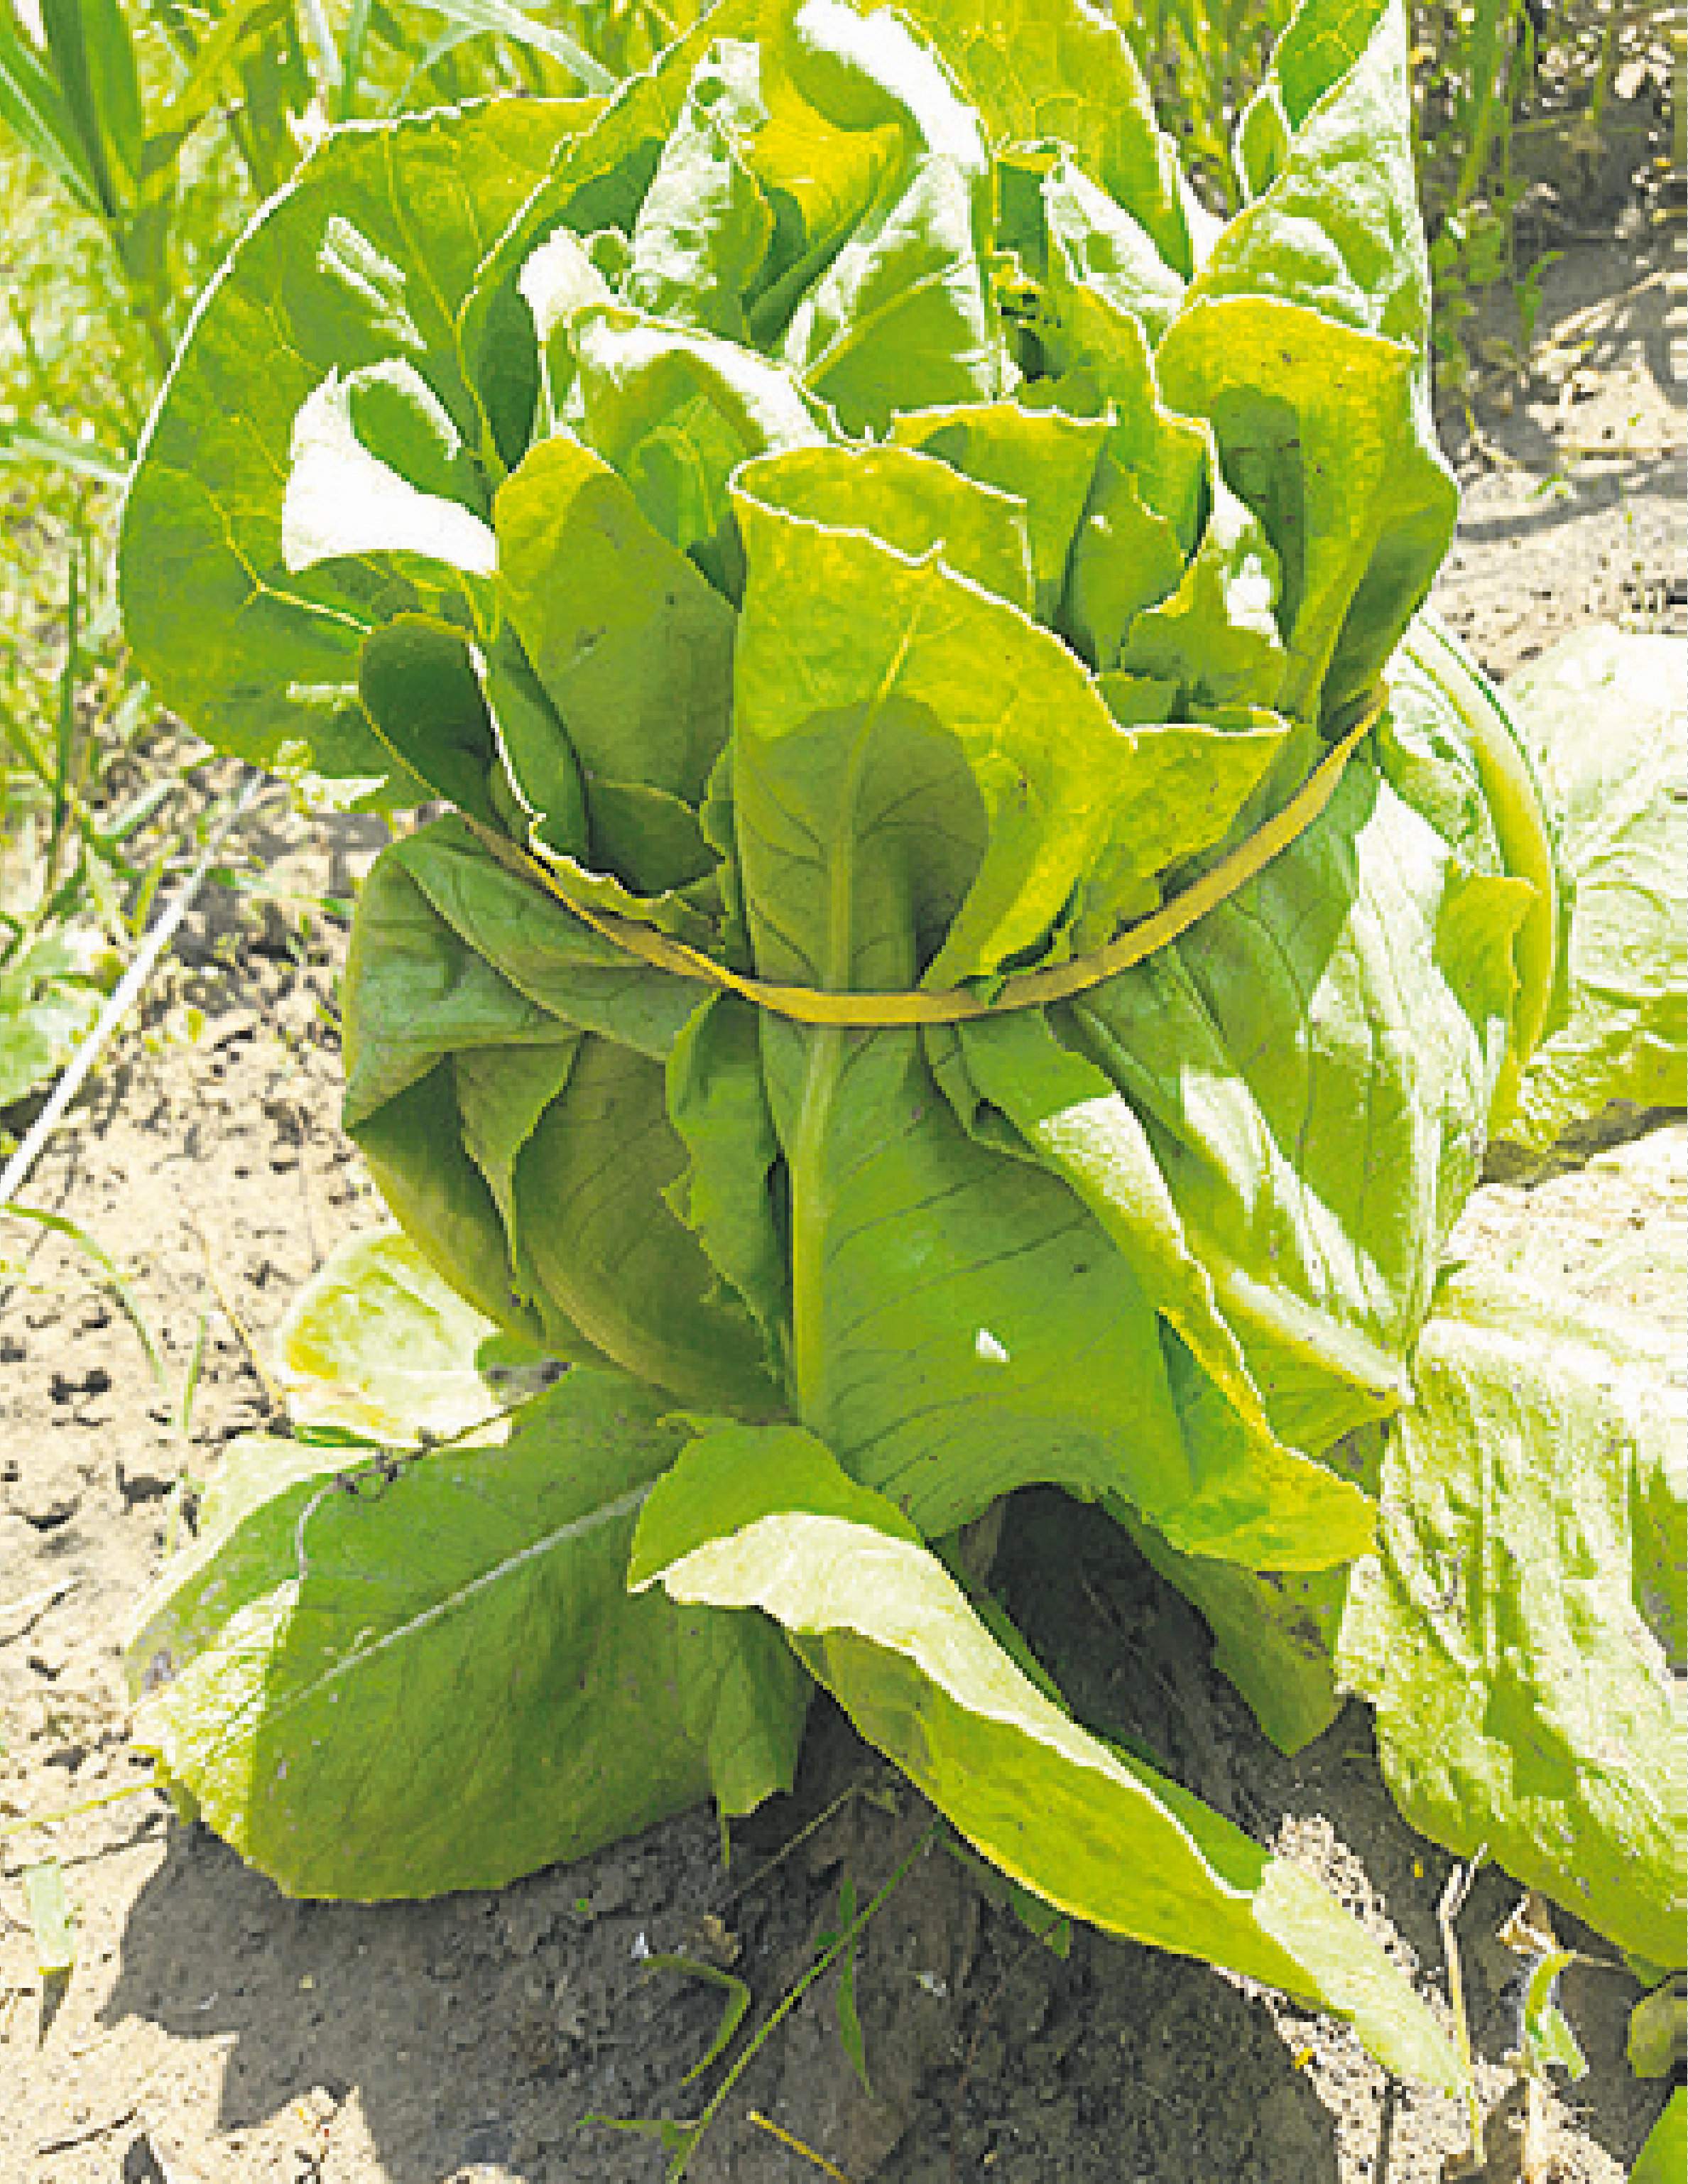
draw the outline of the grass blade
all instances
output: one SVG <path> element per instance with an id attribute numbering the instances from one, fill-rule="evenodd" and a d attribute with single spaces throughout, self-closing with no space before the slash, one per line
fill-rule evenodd
<path id="1" fill-rule="evenodd" d="M 51 72 L 32 45 L 15 25 L 0 20 L 0 125 L 8 129 L 27 152 L 39 162 L 84 210 L 97 214 L 100 209 L 98 191 L 82 142 Z"/>
<path id="2" fill-rule="evenodd" d="M 865 2093 L 871 2099 L 875 2098 L 867 2067 L 864 2037 L 855 1998 L 856 1947 L 854 1940 L 844 1948 L 840 1962 L 836 2004 L 840 2041 Z M 854 1881 L 847 1874 L 840 1883 L 839 1916 L 843 1929 L 848 1933 L 853 1929 L 858 1908 Z"/>
<path id="3" fill-rule="evenodd" d="M 114 172 L 125 196 L 131 195 L 139 175 L 144 138 L 143 109 L 136 53 L 120 0 L 77 0 L 96 114 Z"/>
<path id="4" fill-rule="evenodd" d="M 175 91 L 159 119 L 153 139 L 190 134 L 214 107 L 227 72 L 237 64 L 247 51 L 291 14 L 291 0 L 240 0 L 221 19 L 198 51 L 187 77 Z"/>
<path id="5" fill-rule="evenodd" d="M 81 0 L 42 0 L 42 16 L 51 64 L 68 117 L 79 141 L 99 213 L 114 227 L 121 219 L 123 206 L 108 153 L 106 131 L 103 128 Z"/>
<path id="6" fill-rule="evenodd" d="M 727 1996 L 715 2035 L 705 2054 L 686 2074 L 681 2084 L 688 2086 L 707 2070 L 728 2046 L 750 2007 L 751 1992 L 744 1981 L 719 1967 L 680 1954 L 654 1954 L 646 1960 L 646 1970 L 666 1970 L 721 1988 Z"/>
<path id="7" fill-rule="evenodd" d="M 457 26 L 502 36 L 549 58 L 571 72 L 587 93 L 608 94 L 616 87 L 617 78 L 571 36 L 553 26 L 538 22 L 510 0 L 420 0 L 420 3 Z"/>
<path id="8" fill-rule="evenodd" d="M 128 474 L 125 457 L 92 440 L 84 438 L 54 422 L 33 423 L 0 419 L 0 463 L 56 468 L 106 484 L 120 484 Z M 3 57 L 0 57 L 0 121 L 5 119 L 3 99 Z"/>
<path id="9" fill-rule="evenodd" d="M 50 897 L 59 879 L 66 833 L 75 795 L 74 776 L 76 739 L 76 694 L 82 674 L 82 539 L 79 525 L 69 556 L 65 611 L 66 654 L 59 680 L 56 719 L 51 834 L 47 854 L 43 894 Z"/>
<path id="10" fill-rule="evenodd" d="M 162 1396 L 168 1399 L 169 1389 L 162 1358 L 131 1286 L 115 1262 L 92 1234 L 68 1217 L 42 1208 L 13 1202 L 0 1207 L 1 1212 L 33 1223 L 70 1241 L 99 1268 L 106 1285 L 136 1334 Z"/>
<path id="11" fill-rule="evenodd" d="M 335 109 L 336 119 L 343 122 L 354 118 L 359 87 L 361 82 L 370 22 L 371 0 L 354 0 L 341 52 L 338 90 Z"/>

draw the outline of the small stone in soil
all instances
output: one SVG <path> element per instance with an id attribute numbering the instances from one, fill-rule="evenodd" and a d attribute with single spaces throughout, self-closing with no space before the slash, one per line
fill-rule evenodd
<path id="1" fill-rule="evenodd" d="M 127 1505 L 164 1498 L 172 1491 L 176 1482 L 175 1471 L 165 1471 L 146 1461 L 133 1465 L 120 1457 L 115 1462 L 116 1484 Z"/>
<path id="2" fill-rule="evenodd" d="M 78 1396 L 100 1395 L 109 1391 L 112 1385 L 111 1375 L 105 1367 L 95 1365 L 76 1373 L 55 1369 L 51 1377 L 50 1390 L 53 1401 L 61 1404 L 70 1402 Z"/>
<path id="3" fill-rule="evenodd" d="M 75 1517 L 82 1504 L 81 1494 L 67 1489 L 44 1487 L 14 1499 L 14 1507 L 36 1530 L 44 1532 L 60 1528 Z"/>

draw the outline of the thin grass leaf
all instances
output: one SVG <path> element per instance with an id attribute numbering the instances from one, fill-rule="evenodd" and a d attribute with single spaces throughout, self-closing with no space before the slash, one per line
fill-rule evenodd
<path id="1" fill-rule="evenodd" d="M 81 632 L 82 610 L 82 540 L 79 526 L 69 558 L 65 610 L 66 653 L 59 678 L 56 720 L 52 829 L 47 855 L 46 888 L 50 893 L 58 877 L 64 837 L 75 792 L 73 777 L 76 738 L 75 700 L 84 667 Z"/>
<path id="2" fill-rule="evenodd" d="M 616 2118 L 591 2111 L 581 2118 L 580 2128 L 594 2126 L 655 2140 L 677 2160 L 684 2162 L 701 2136 L 701 2126 L 663 2118 Z"/>
<path id="3" fill-rule="evenodd" d="M 24 1869 L 21 1878 L 27 1914 L 35 1944 L 37 1969 L 43 1981 L 67 1978 L 73 1968 L 75 1958 L 75 1926 L 62 1869 L 57 1858 L 49 1858 Z"/>
<path id="4" fill-rule="evenodd" d="M 351 119 L 355 110 L 357 94 L 362 78 L 372 9 L 372 0 L 354 0 L 341 49 L 339 81 L 335 107 L 336 120 L 343 122 Z"/>
<path id="5" fill-rule="evenodd" d="M 296 27 L 303 50 L 325 106 L 331 106 L 339 87 L 341 64 L 340 51 L 320 0 L 297 0 Z"/>
<path id="6" fill-rule="evenodd" d="M 100 215 L 114 227 L 120 220 L 125 208 L 103 120 L 81 0 L 42 0 L 42 18 L 51 66 L 71 125 L 76 133 Z"/>
<path id="7" fill-rule="evenodd" d="M 646 1959 L 646 1970 L 667 1970 L 721 1988 L 727 1997 L 715 2036 L 703 2057 L 689 2070 L 681 2081 L 682 2086 L 688 2086 L 707 2071 L 729 2045 L 750 2007 L 751 1992 L 744 1981 L 721 1968 L 680 1954 L 653 1954 Z"/>
<path id="8" fill-rule="evenodd" d="M 509 0 L 419 0 L 419 4 L 467 31 L 491 33 L 543 54 L 572 73 L 586 92 L 606 95 L 616 88 L 617 79 L 581 44 L 560 29 L 538 21 Z"/>
<path id="9" fill-rule="evenodd" d="M 855 1989 L 856 1945 L 853 1937 L 844 1948 L 840 1961 L 836 2005 L 840 2042 L 866 2095 L 871 2099 L 875 2098 L 866 2063 L 864 2036 L 856 2003 Z M 853 1879 L 846 1874 L 839 1883 L 839 1915 L 843 1932 L 852 1935 L 857 1912 L 856 1893 Z"/>
<path id="10" fill-rule="evenodd" d="M 106 484 L 121 484 L 127 473 L 126 458 L 53 421 L 34 423 L 14 420 L 0 420 L 0 463 L 56 468 Z M 3 57 L 0 57 L 0 121 L 4 120 Z"/>
<path id="11" fill-rule="evenodd" d="M 214 108 L 229 71 L 271 30 L 291 19 L 292 0 L 240 0 L 218 22 L 210 36 L 198 47 L 189 72 L 159 117 L 153 141 L 166 138 L 185 139 Z"/>
<path id="12" fill-rule="evenodd" d="M 184 1378 L 181 1396 L 177 1414 L 178 1431 L 185 1441 L 190 1434 L 193 1407 L 202 1373 L 209 1333 L 209 1314 L 203 1310 L 199 1314 L 196 1338 Z"/>
<path id="13" fill-rule="evenodd" d="M 74 1244 L 99 1268 L 108 1288 L 130 1322 L 140 1342 L 161 1395 L 168 1401 L 168 1384 L 162 1357 L 131 1285 L 110 1256 L 91 1234 L 65 1215 L 14 1201 L 0 1206 L 0 1212 L 34 1223 Z"/>
<path id="14" fill-rule="evenodd" d="M 144 116 L 137 59 L 121 0 L 76 0 L 97 121 L 120 192 L 131 197 L 140 175 L 144 142 Z"/>
<path id="15" fill-rule="evenodd" d="M 850 2180 L 835 2164 L 794 2135 L 756 2109 L 747 2110 L 747 2120 L 837 2184 L 850 2184 Z"/>
<path id="16" fill-rule="evenodd" d="M 109 850 L 123 843 L 148 822 L 175 794 L 178 783 L 166 780 L 152 783 L 97 830 L 98 843 Z"/>
<path id="17" fill-rule="evenodd" d="M 478 28 L 455 25 L 442 32 L 425 48 L 400 88 L 385 101 L 380 111 L 384 118 L 395 117 L 413 109 L 419 103 L 421 92 L 436 70 L 443 67 L 459 49 L 484 35 Z"/>
<path id="18" fill-rule="evenodd" d="M 97 214 L 100 209 L 99 193 L 83 142 L 50 69 L 16 24 L 0 21 L 0 121 L 84 210 Z"/>

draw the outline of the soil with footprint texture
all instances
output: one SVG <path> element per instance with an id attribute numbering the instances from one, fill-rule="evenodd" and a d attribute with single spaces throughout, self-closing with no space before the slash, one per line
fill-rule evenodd
<path id="1" fill-rule="evenodd" d="M 292 1903 L 150 1791 L 105 1804 L 53 1831 L 0 1837 L 0 2180 L 16 2184 L 639 2184 L 662 2173 L 660 2146 L 582 2120 L 688 2113 L 679 2079 L 709 2043 L 721 1997 L 711 1986 L 641 1968 L 643 1955 L 682 1950 L 731 1962 L 766 2009 L 810 1963 L 847 1876 L 863 1899 L 928 1824 L 916 1800 L 826 1708 L 816 1710 L 798 1791 L 735 1830 L 730 1871 L 704 1811 L 497 1894 L 372 1907 Z M 276 797 L 242 827 L 255 890 L 208 894 L 141 1011 L 31 1179 L 30 1201 L 75 1218 L 117 1259 L 160 1352 L 161 1380 L 90 1261 L 59 1235 L 5 1224 L 0 1306 L 0 1821 L 97 1798 L 136 1782 L 115 1647 L 125 1611 L 162 1556 L 171 1488 L 269 1412 L 256 1353 L 297 1287 L 338 1239 L 382 1217 L 339 1126 L 333 988 L 343 936 L 299 906 L 346 892 L 379 843 L 369 823 L 308 829 Z M 840 2044 L 833 1981 L 822 1981 L 760 2053 L 692 2166 L 695 2178 L 784 2184 L 822 2172 L 750 2115 L 755 2109 L 856 2183 L 1434 2184 L 1465 2128 L 1451 2102 L 1388 2085 L 1346 2033 L 1192 1964 L 1082 1932 L 1057 1961 L 943 1852 L 925 1858 L 867 1930 L 855 1973 L 872 2093 Z M 1444 422 L 1466 485 L 1463 522 L 1437 602 L 1491 672 L 1502 677 L 1585 621 L 1684 628 L 1682 297 L 1667 237 L 1634 214 L 1615 237 L 1571 244 L 1549 273 L 1530 372 L 1492 369 Z M 1142 1739 L 1217 1808 L 1316 1870 L 1438 1998 L 1447 1990 L 1435 1909 L 1451 1863 L 1395 1814 L 1357 1705 L 1295 1762 L 1276 1755 L 1210 1662 L 1206 1630 L 1107 1524 L 1045 1494 L 1018 1507 L 1005 1567 L 1015 1612 L 1090 1719 Z M 1680 1118 L 1648 1117 L 1605 1149 L 1485 1189 L 1462 1234 L 1475 1251 L 1576 1272 L 1615 1235 L 1685 1225 L 1688 1145 Z M 1577 1964 L 1563 1993 L 1591 2068 L 1552 2109 L 1544 2184 L 1618 2184 L 1661 2101 L 1624 2065 L 1627 1974 Z M 1460 1920 L 1471 2018 L 1486 2100 L 1507 2095 L 1518 1963 L 1491 1937 L 1518 1892 L 1486 1870 Z M 62 1860 L 77 1920 L 75 1967 L 63 1993 L 42 1993 L 18 1875 L 50 1848 Z M 765 1878 L 760 1869 L 852 1785 L 877 1794 L 847 1799 Z M 1680 1294 L 1657 1287 L 1605 1300 L 1668 1316 Z M 1598 1958 L 1612 1953 L 1563 1919 L 1561 1932 Z"/>

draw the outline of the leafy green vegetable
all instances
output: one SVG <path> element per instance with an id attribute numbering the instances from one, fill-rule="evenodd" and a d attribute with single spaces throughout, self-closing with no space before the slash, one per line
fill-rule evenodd
<path id="1" fill-rule="evenodd" d="M 385 851 L 362 894 L 346 986 L 347 1122 L 420 1260 L 490 1323 L 573 1368 L 499 1446 L 420 1454 L 374 1502 L 348 1499 L 325 1458 L 254 1457 L 269 1478 L 166 1579 L 136 1659 L 167 1661 L 143 1730 L 229 1837 L 293 1888 L 409 1894 L 567 1854 L 707 1790 L 738 1810 L 785 1777 L 799 1713 L 765 1607 L 804 1663 L 1006 1872 L 1075 1914 L 1243 1969 L 1352 2016 L 1380 2055 L 1446 2082 L 1441 2036 L 1369 1942 L 1313 1885 L 1072 1726 L 967 1606 L 928 1547 L 1033 1481 L 1103 1502 L 1233 1632 L 1264 1611 L 1256 1703 L 1285 1743 L 1329 1718 L 1329 1644 L 1350 1568 L 1374 1537 L 1377 1438 L 1408 1405 L 1442 1249 L 1541 1023 L 1554 976 L 1553 861 L 1535 785 L 1499 705 L 1416 616 L 1451 529 L 1454 488 L 1428 426 L 1425 256 L 1411 198 L 1405 13 L 1398 0 L 1308 0 L 1238 149 L 1252 200 L 1224 227 L 1201 212 L 1117 28 L 1077 0 L 928 0 L 867 14 L 838 0 L 724 0 L 608 99 L 490 104 L 330 136 L 239 245 L 206 298 L 149 429 L 126 506 L 121 577 L 131 644 L 160 696 L 226 748 L 377 803 L 454 806 Z M 304 1309 L 331 1423 L 415 1441 L 422 1411 L 480 1401 L 436 1299 L 442 1379 L 411 1391 L 361 1353 L 391 1346 L 392 1264 L 373 1260 Z M 1354 743 L 1318 820 L 1171 942 L 1045 1008 L 989 1007 L 1019 972 L 1074 964 L 1217 867 Z M 688 1682 L 678 1607 L 614 1591 L 645 1495 L 637 1575 L 710 1605 Z M 588 1630 L 620 1675 L 578 1680 Z"/>
<path id="2" fill-rule="evenodd" d="M 337 1250 L 290 1306 L 277 1333 L 276 1368 L 295 1430 L 397 1446 L 454 1437 L 488 1423 L 507 1402 L 491 1377 L 493 1370 L 518 1362 L 506 1339 L 440 1279 L 399 1232 L 389 1231 L 354 1237 Z"/>
<path id="3" fill-rule="evenodd" d="M 1403 2075 L 1452 2086 L 1458 2070 L 1444 2033 L 1382 1951 L 1306 1874 L 1273 1857 L 1150 1769 L 1086 1735 L 1014 1667 L 976 1618 L 960 1588 L 891 1503 L 855 1484 L 820 1443 L 798 1429 L 725 1427 L 697 1440 L 655 1491 L 641 1518 L 628 1578 L 636 1589 L 659 1581 L 676 1602 L 766 1610 L 785 1628 L 799 1658 L 857 1724 L 997 1866 L 1063 1909 L 1116 1931 L 1217 1962 L 1319 2002 L 1352 2020 L 1380 2059 Z"/>
<path id="4" fill-rule="evenodd" d="M 1625 2049 L 1632 2069 L 1639 2076 L 1662 2076 L 1688 2062 L 1688 1996 L 1680 1976 L 1659 1986 L 1637 2003 L 1631 2014 Z"/>
<path id="5" fill-rule="evenodd" d="M 1620 1946 L 1667 1965 L 1681 1960 L 1685 1900 L 1680 1847 L 1688 1813 L 1680 1687 L 1646 1610 L 1652 1592 L 1674 1600 L 1682 1592 L 1682 1400 L 1664 1379 L 1669 1351 L 1590 1314 L 1569 1324 L 1554 1300 L 1521 1284 L 1459 1276 L 1448 1284 L 1426 1329 L 1416 1363 L 1417 1400 L 1384 1451 L 1379 1556 L 1357 1569 L 1341 1632 L 1341 1674 L 1377 1707 L 1380 1760 L 1397 1800 L 1412 1824 L 1462 1856 L 1481 1845 L 1515 1878 L 1543 1890 Z M 1675 1523 L 1666 1534 L 1650 1529 L 1654 1502 L 1674 1504 Z"/>
<path id="6" fill-rule="evenodd" d="M 106 996 L 92 975 L 98 949 L 92 938 L 68 929 L 45 933 L 24 945 L 0 967 L 0 1109 L 5 1109 L 47 1080 L 69 1061 L 97 1021 Z"/>
<path id="7" fill-rule="evenodd" d="M 1596 627 L 1567 638 L 1508 685 L 1507 698 L 1542 783 L 1563 886 L 1559 971 L 1543 1039 L 1523 1079 L 1518 1112 L 1507 1134 L 1539 1147 L 1614 1100 L 1680 1107 L 1688 1099 L 1688 705 L 1684 699 L 1682 647 L 1677 639 Z"/>
<path id="8" fill-rule="evenodd" d="M 1688 2090 L 1680 2086 L 1674 2091 L 1630 2171 L 1630 2184 L 1674 2184 L 1682 2173 L 1685 2159 L 1688 2159 Z"/>
<path id="9" fill-rule="evenodd" d="M 621 1583 L 638 1508 L 686 1436 L 648 1393 L 619 1376 L 578 1370 L 519 1415 L 504 1440 L 425 1455 L 389 1481 L 365 1467 L 348 1491 L 337 1479 L 356 1464 L 347 1451 L 259 1440 L 237 1445 L 203 1513 L 201 1532 L 142 1603 L 126 1656 L 138 1689 L 134 1736 L 229 1841 L 292 1894 L 367 1898 L 489 1886 L 635 1830 L 712 1792 L 726 1812 L 744 1811 L 790 1782 L 805 1704 L 800 1679 L 777 1635 L 759 1618 L 679 1611 L 627 1596 Z"/>

